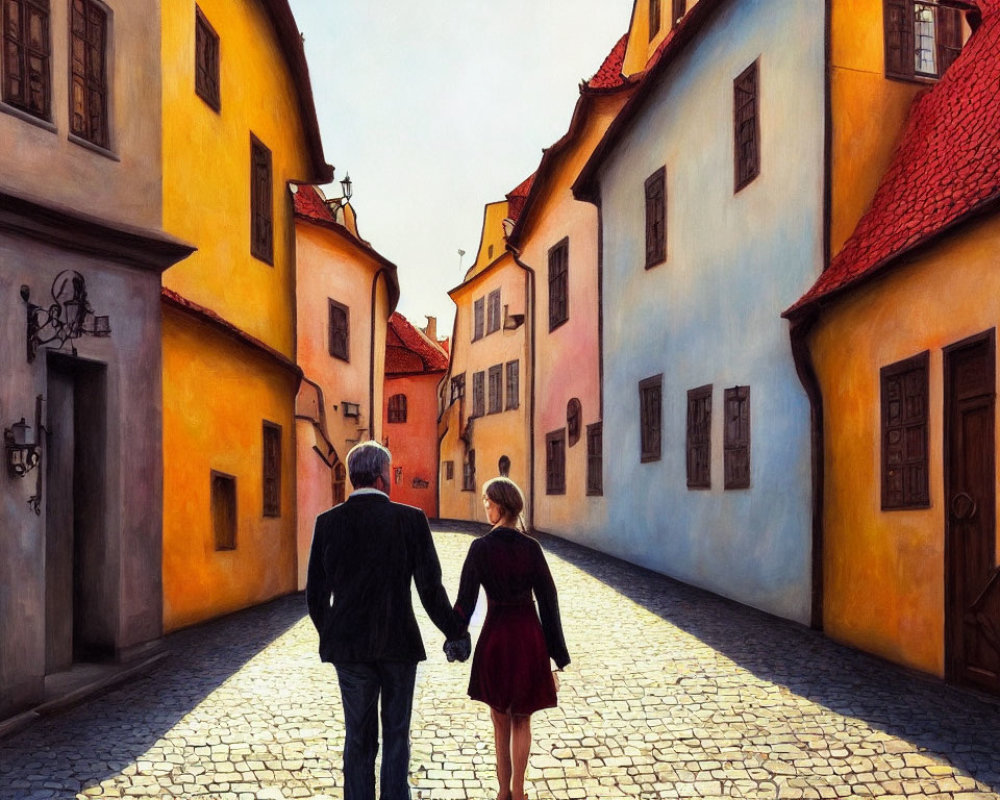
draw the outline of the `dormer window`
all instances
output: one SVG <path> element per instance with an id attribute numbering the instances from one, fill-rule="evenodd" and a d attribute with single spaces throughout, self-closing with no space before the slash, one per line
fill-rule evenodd
<path id="1" fill-rule="evenodd" d="M 939 0 L 884 0 L 885 71 L 888 77 L 907 79 L 939 78 L 957 57 L 962 47 L 962 23 L 960 10 Z"/>

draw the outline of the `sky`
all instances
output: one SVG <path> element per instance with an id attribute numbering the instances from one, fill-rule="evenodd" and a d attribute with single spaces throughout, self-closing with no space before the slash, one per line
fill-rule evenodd
<path id="1" fill-rule="evenodd" d="M 634 0 L 424 0 L 418 3 L 400 0 L 289 0 L 304 41 L 326 161 L 335 167 L 335 182 L 323 190 L 329 198 L 341 196 L 339 181 L 349 172 L 360 235 L 398 268 L 401 295 L 397 311 L 422 328 L 427 314 L 438 317 L 438 336 L 451 335 L 455 307 L 446 292 L 459 284 L 478 251 L 485 204 L 500 200 L 538 167 L 543 151 L 567 131 L 579 93 L 579 82 L 591 78 L 628 26 Z"/>

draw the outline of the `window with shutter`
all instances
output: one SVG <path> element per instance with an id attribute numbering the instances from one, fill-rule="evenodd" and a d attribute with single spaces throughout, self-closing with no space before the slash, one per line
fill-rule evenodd
<path id="1" fill-rule="evenodd" d="M 449 460 L 444 462 L 444 474 L 445 480 L 449 480 L 449 481 L 454 479 L 454 461 Z"/>
<path id="2" fill-rule="evenodd" d="M 499 330 L 501 325 L 501 294 L 499 288 L 488 294 L 487 305 L 487 321 L 486 332 L 487 334 L 495 332 Z"/>
<path id="3" fill-rule="evenodd" d="M 549 315 L 549 326 L 551 331 L 568 320 L 568 237 L 564 239 L 548 251 Z"/>
<path id="4" fill-rule="evenodd" d="M 2 45 L 3 101 L 40 119 L 51 120 L 50 9 L 48 0 L 3 0 L 3 32 Z"/>
<path id="5" fill-rule="evenodd" d="M 686 446 L 687 456 L 687 488 L 710 488 L 710 468 L 711 446 L 710 438 L 711 424 L 711 408 L 712 386 L 708 385 L 688 391 Z"/>
<path id="6" fill-rule="evenodd" d="M 506 410 L 511 410 L 519 408 L 519 361 L 515 360 L 506 363 Z"/>
<path id="7" fill-rule="evenodd" d="M 565 428 L 546 434 L 546 495 L 558 495 L 565 494 L 565 465 L 566 431 Z"/>
<path id="8" fill-rule="evenodd" d="M 330 355 L 349 362 L 349 307 L 328 298 L 329 314 L 328 330 L 329 346 Z"/>
<path id="9" fill-rule="evenodd" d="M 648 269 L 666 260 L 666 200 L 665 167 L 662 167 L 645 180 L 645 230 L 646 252 L 645 268 Z"/>
<path id="10" fill-rule="evenodd" d="M 567 442 L 569 447 L 573 446 L 579 441 L 581 432 L 582 406 L 579 398 L 572 398 L 567 405 L 566 419 L 567 421 Z"/>
<path id="11" fill-rule="evenodd" d="M 661 454 L 662 390 L 662 373 L 640 381 L 639 386 L 640 414 L 640 427 L 641 463 L 660 460 Z"/>
<path id="12" fill-rule="evenodd" d="M 195 88 L 197 94 L 212 108 L 217 111 L 221 109 L 220 86 L 219 37 L 200 8 L 196 6 Z"/>
<path id="13" fill-rule="evenodd" d="M 661 9 L 660 0 L 649 0 L 649 41 L 653 40 L 661 28 Z"/>
<path id="14" fill-rule="evenodd" d="M 405 423 L 407 420 L 407 398 L 405 394 L 395 394 L 388 399 L 387 420 L 390 423 Z"/>
<path id="15" fill-rule="evenodd" d="M 273 265 L 273 204 L 272 181 L 272 153 L 260 140 L 251 134 L 251 252 L 254 257 Z"/>
<path id="16" fill-rule="evenodd" d="M 472 341 L 480 340 L 484 335 L 484 320 L 485 298 L 480 298 L 474 301 L 474 323 Z"/>
<path id="17" fill-rule="evenodd" d="M 463 466 L 463 491 L 475 491 L 475 451 L 474 449 L 467 452 Z"/>
<path id="18" fill-rule="evenodd" d="M 107 69 L 108 13 L 102 6 L 92 0 L 71 0 L 70 102 L 70 133 L 103 148 L 109 147 Z"/>
<path id="19" fill-rule="evenodd" d="M 472 416 L 483 416 L 485 412 L 485 374 L 482 370 L 473 374 L 473 403 Z"/>
<path id="20" fill-rule="evenodd" d="M 281 513 L 280 495 L 281 491 L 281 427 L 275 423 L 263 422 L 263 517 L 279 517 Z"/>
<path id="21" fill-rule="evenodd" d="M 452 403 L 465 396 L 465 374 L 463 374 L 452 377 L 451 382 L 451 392 L 450 399 Z"/>
<path id="22" fill-rule="evenodd" d="M 956 58 L 962 48 L 963 29 L 960 9 L 945 0 L 883 0 L 885 71 L 887 76 L 900 79 L 939 78 Z"/>
<path id="23" fill-rule="evenodd" d="M 914 357 L 882 368 L 880 372 L 882 438 L 881 468 L 882 510 L 925 508 L 930 506 L 928 468 L 928 375 L 929 353 L 925 352 Z"/>
<path id="24" fill-rule="evenodd" d="M 503 367 L 502 363 L 490 367 L 488 371 L 488 385 L 489 399 L 488 414 L 498 413 L 502 411 Z"/>
<path id="25" fill-rule="evenodd" d="M 724 432 L 724 489 L 742 489 L 750 487 L 750 388 L 745 385 L 725 389 L 724 398 L 725 427 Z"/>
<path id="26" fill-rule="evenodd" d="M 603 496 L 603 478 L 602 473 L 603 451 L 602 422 L 587 425 L 587 476 L 586 495 L 591 496 Z"/>
<path id="27" fill-rule="evenodd" d="M 236 550 L 237 520 L 237 505 L 236 480 L 234 476 L 212 470 L 210 498 L 214 541 L 216 550 Z"/>
<path id="28" fill-rule="evenodd" d="M 758 65 L 756 61 L 734 80 L 734 102 L 735 188 L 737 192 L 751 182 L 758 176 L 760 168 L 759 138 L 758 79 Z"/>

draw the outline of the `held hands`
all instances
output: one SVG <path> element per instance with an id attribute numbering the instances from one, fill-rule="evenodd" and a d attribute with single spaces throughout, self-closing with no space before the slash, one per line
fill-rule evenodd
<path id="1" fill-rule="evenodd" d="M 469 657 L 471 653 L 471 635 L 467 631 L 462 637 L 451 640 L 446 640 L 443 646 L 443 650 L 446 655 L 449 662 L 457 661 L 462 662 L 466 661 Z"/>

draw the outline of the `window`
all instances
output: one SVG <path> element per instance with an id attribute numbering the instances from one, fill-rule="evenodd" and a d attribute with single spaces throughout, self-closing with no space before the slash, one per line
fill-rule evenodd
<path id="1" fill-rule="evenodd" d="M 472 341 L 476 341 L 484 336 L 484 308 L 485 298 L 480 298 L 474 301 L 474 325 Z"/>
<path id="2" fill-rule="evenodd" d="M 71 133 L 102 148 L 108 148 L 109 144 L 107 109 L 107 95 L 106 58 L 108 15 L 102 7 L 92 0 L 72 0 L 71 13 L 71 45 L 70 64 L 71 78 L 70 101 Z"/>
<path id="3" fill-rule="evenodd" d="M 211 475 L 211 505 L 212 523 L 216 550 L 234 550 L 236 546 L 237 516 L 236 477 L 212 470 Z"/>
<path id="4" fill-rule="evenodd" d="M 473 374 L 473 403 L 472 416 L 483 416 L 485 413 L 485 399 L 484 388 L 485 373 L 482 371 Z"/>
<path id="5" fill-rule="evenodd" d="M 279 517 L 281 513 L 280 495 L 281 491 L 281 427 L 275 423 L 263 422 L 263 517 Z"/>
<path id="6" fill-rule="evenodd" d="M 587 425 L 586 429 L 587 441 L 587 462 L 586 495 L 591 496 L 598 496 L 603 495 L 602 463 L 603 457 L 602 422 Z"/>
<path id="7" fill-rule="evenodd" d="M 487 306 L 487 321 L 486 332 L 487 334 L 495 332 L 499 330 L 501 326 L 501 294 L 499 289 L 493 291 L 488 295 Z"/>
<path id="8" fill-rule="evenodd" d="M 578 398 L 572 398 L 567 405 L 566 419 L 567 423 L 567 432 L 568 446 L 572 447 L 579 441 L 581 430 L 582 407 Z"/>
<path id="9" fill-rule="evenodd" d="M 546 495 L 558 495 L 565 494 L 565 466 L 566 430 L 565 428 L 546 434 Z"/>
<path id="10" fill-rule="evenodd" d="M 568 237 L 564 239 L 548 251 L 549 317 L 550 331 L 567 321 L 568 317 Z"/>
<path id="11" fill-rule="evenodd" d="M 452 377 L 450 386 L 451 390 L 450 395 L 450 402 L 452 403 L 465 396 L 465 375 L 463 372 L 462 374 Z"/>
<path id="12" fill-rule="evenodd" d="M 519 408 L 519 361 L 515 360 L 506 363 L 506 409 L 511 410 Z"/>
<path id="13" fill-rule="evenodd" d="M 3 0 L 3 38 L 2 42 L 3 58 L 3 101 L 42 119 L 51 120 L 51 85 L 49 21 L 50 17 L 49 0 Z"/>
<path id="14" fill-rule="evenodd" d="M 475 449 L 467 451 L 463 465 L 463 491 L 475 491 Z"/>
<path id="15" fill-rule="evenodd" d="M 883 368 L 880 373 L 882 435 L 881 462 L 882 510 L 929 507 L 928 460 L 928 372 L 929 354 L 925 352 L 919 355 Z"/>
<path id="16" fill-rule="evenodd" d="M 759 120 L 758 97 L 758 64 L 754 61 L 734 82 L 735 191 L 738 191 L 755 179 L 759 173 Z"/>
<path id="17" fill-rule="evenodd" d="M 445 480 L 449 480 L 449 481 L 454 479 L 454 461 L 449 460 L 444 462 L 444 474 Z"/>
<path id="18" fill-rule="evenodd" d="M 885 70 L 887 76 L 906 79 L 940 77 L 955 59 L 962 48 L 962 23 L 960 10 L 938 0 L 884 0 L 884 26 Z"/>
<path id="19" fill-rule="evenodd" d="M 343 463 L 338 461 L 335 465 L 333 472 L 333 504 L 343 503 L 346 498 L 346 490 L 347 470 Z"/>
<path id="20" fill-rule="evenodd" d="M 642 380 L 639 385 L 640 407 L 640 425 L 641 463 L 660 460 L 661 454 L 662 379 L 662 374 Z"/>
<path id="21" fill-rule="evenodd" d="M 215 110 L 220 111 L 221 107 L 220 86 L 219 37 L 199 7 L 196 6 L 195 29 L 196 33 L 195 62 L 195 82 L 196 94 Z"/>
<path id="22" fill-rule="evenodd" d="M 646 255 L 645 268 L 648 269 L 666 260 L 666 202 L 665 167 L 661 167 L 645 181 L 645 215 Z"/>
<path id="23" fill-rule="evenodd" d="M 273 263 L 273 210 L 272 187 L 272 160 L 271 151 L 251 134 L 251 252 L 255 257 L 268 263 Z"/>
<path id="24" fill-rule="evenodd" d="M 388 399 L 387 420 L 390 423 L 405 423 L 407 420 L 407 398 L 405 394 L 395 394 Z"/>
<path id="25" fill-rule="evenodd" d="M 502 455 L 498 460 L 498 467 L 499 475 L 503 477 L 509 477 L 511 465 L 511 459 L 506 455 Z"/>
<path id="26" fill-rule="evenodd" d="M 687 455 L 687 488 L 710 488 L 710 462 L 711 456 L 710 443 L 712 386 L 708 385 L 688 391 L 686 447 Z"/>
<path id="27" fill-rule="evenodd" d="M 502 411 L 503 389 L 503 364 L 497 364 L 489 368 L 488 375 L 489 404 L 488 413 L 498 413 Z"/>
<path id="28" fill-rule="evenodd" d="M 649 0 L 649 40 L 652 41 L 660 30 L 661 24 L 661 11 L 660 0 Z"/>
<path id="29" fill-rule="evenodd" d="M 724 395 L 725 415 L 724 440 L 724 488 L 728 490 L 750 488 L 750 388 L 745 385 L 725 389 Z"/>
<path id="30" fill-rule="evenodd" d="M 330 355 L 349 362 L 349 307 L 328 298 L 329 315 L 328 320 L 328 335 Z"/>
<path id="31" fill-rule="evenodd" d="M 686 0 L 672 0 L 672 27 L 676 27 L 686 12 Z"/>

